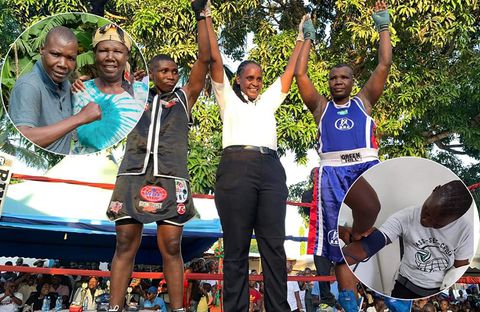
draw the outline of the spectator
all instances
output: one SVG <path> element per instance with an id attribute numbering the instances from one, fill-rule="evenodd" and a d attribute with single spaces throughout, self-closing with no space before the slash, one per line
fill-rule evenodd
<path id="1" fill-rule="evenodd" d="M 50 292 L 50 283 L 46 281 L 42 281 L 44 282 L 39 283 L 37 287 L 37 291 L 31 294 L 27 301 L 26 300 L 25 305 L 29 305 L 32 306 L 32 311 L 41 310 L 43 303 L 44 300 L 47 296 L 50 300 L 50 309 L 54 309 L 56 302 L 56 294 Z"/>
<path id="2" fill-rule="evenodd" d="M 300 289 L 297 281 L 287 281 L 287 300 L 291 311 L 300 312 L 304 311 L 304 309 L 301 302 L 300 295 Z M 287 260 L 287 272 L 289 275 L 292 271 L 293 267 L 293 261 L 289 260 Z"/>
<path id="3" fill-rule="evenodd" d="M 452 312 L 451 308 L 450 310 L 449 301 L 446 299 L 442 299 L 440 302 L 440 311 L 443 312 Z"/>
<path id="4" fill-rule="evenodd" d="M 53 292 L 62 297 L 62 301 L 66 306 L 68 303 L 68 301 L 70 297 L 70 291 L 68 287 L 62 283 L 62 279 L 61 276 L 56 275 L 52 277 L 52 284 L 49 292 Z"/>
<path id="5" fill-rule="evenodd" d="M 300 281 L 298 281 L 299 289 L 299 293 L 301 304 L 305 311 L 305 302 L 306 286 L 306 282 Z M 304 272 L 302 271 L 300 271 L 295 275 L 300 276 L 304 276 Z"/>
<path id="6" fill-rule="evenodd" d="M 147 289 L 146 296 L 145 300 L 143 304 L 143 309 L 148 310 L 155 310 L 155 311 L 159 310 L 162 312 L 167 312 L 167 309 L 164 300 L 163 300 L 157 296 L 158 291 L 158 287 L 152 286 Z"/>
<path id="7" fill-rule="evenodd" d="M 0 312 L 16 312 L 22 304 L 23 297 L 21 293 L 16 291 L 16 284 L 12 281 L 5 281 L 5 289 L 3 293 L 0 293 Z"/>
<path id="8" fill-rule="evenodd" d="M 199 293 L 200 291 L 201 296 L 197 306 L 197 312 L 208 312 L 209 308 L 212 303 L 213 299 L 211 291 L 212 291 L 212 287 L 210 283 L 206 282 L 203 282 L 200 286 Z"/>
<path id="9" fill-rule="evenodd" d="M 10 271 L 6 271 L 0 274 L 0 280 L 4 282 L 11 280 L 13 281 L 17 276 L 15 272 Z M 12 261 L 6 261 L 5 264 L 5 266 L 13 266 L 13 265 Z"/>
<path id="10" fill-rule="evenodd" d="M 16 264 L 14 265 L 19 266 L 23 266 L 23 263 L 24 261 L 22 257 L 18 257 L 16 261 Z"/>
<path id="11" fill-rule="evenodd" d="M 257 282 L 252 280 L 249 280 L 249 291 L 250 301 L 249 312 L 252 312 L 263 311 L 263 297 L 261 293 L 255 288 Z M 253 269 L 250 275 L 258 275 L 257 271 Z"/>
<path id="12" fill-rule="evenodd" d="M 73 302 L 77 303 L 83 306 L 85 300 L 87 300 L 87 310 L 96 310 L 96 304 L 95 299 L 104 293 L 102 289 L 98 288 L 99 281 L 97 277 L 92 276 L 89 280 L 86 288 L 82 287 L 78 288 L 73 298 Z"/>
<path id="13" fill-rule="evenodd" d="M 24 301 L 28 299 L 32 293 L 36 291 L 37 287 L 36 282 L 36 276 L 32 274 L 25 274 L 16 281 L 18 284 L 18 292 L 21 293 Z"/>

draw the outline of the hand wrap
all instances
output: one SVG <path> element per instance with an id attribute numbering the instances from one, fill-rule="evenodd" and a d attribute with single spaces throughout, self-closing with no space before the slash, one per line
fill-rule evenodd
<path id="1" fill-rule="evenodd" d="M 374 19 L 375 29 L 379 32 L 389 29 L 388 28 L 390 23 L 390 19 L 388 10 L 381 10 L 383 11 L 374 12 L 372 15 L 373 21 Z"/>

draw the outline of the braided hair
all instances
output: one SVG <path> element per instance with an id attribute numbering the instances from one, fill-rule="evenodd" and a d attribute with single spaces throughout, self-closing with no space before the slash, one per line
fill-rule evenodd
<path id="1" fill-rule="evenodd" d="M 239 77 L 243 72 L 248 65 L 253 64 L 257 66 L 261 69 L 261 66 L 257 62 L 249 60 L 245 60 L 238 66 L 236 76 Z M 238 97 L 239 99 L 245 103 L 249 102 L 248 101 L 243 95 L 240 86 L 236 81 L 236 78 L 233 83 L 232 89 Z"/>

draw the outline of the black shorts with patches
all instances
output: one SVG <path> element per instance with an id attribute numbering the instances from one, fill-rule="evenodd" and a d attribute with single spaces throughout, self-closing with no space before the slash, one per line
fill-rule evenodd
<path id="1" fill-rule="evenodd" d="M 118 176 L 109 206 L 107 210 L 107 216 L 112 221 L 118 221 L 122 219 L 132 218 L 142 223 L 149 223 L 161 221 L 172 224 L 178 225 L 182 225 L 192 218 L 195 214 L 195 210 L 189 184 L 187 181 L 181 178 L 173 178 L 157 177 L 153 176 L 153 162 L 150 161 L 145 175 L 122 175 Z"/>

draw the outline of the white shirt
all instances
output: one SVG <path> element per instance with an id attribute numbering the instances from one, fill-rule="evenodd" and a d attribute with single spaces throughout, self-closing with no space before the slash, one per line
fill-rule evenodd
<path id="1" fill-rule="evenodd" d="M 401 261 L 399 273 L 416 285 L 425 288 L 434 288 L 441 287 L 443 278 L 447 270 L 453 266 L 454 260 L 462 260 L 469 259 L 474 255 L 473 226 L 473 220 L 468 219 L 472 214 L 467 212 L 463 216 L 451 223 L 439 229 L 423 227 L 420 222 L 421 207 L 411 207 L 399 211 L 388 218 L 379 230 L 386 235 L 393 241 L 399 237 L 403 237 L 404 249 L 404 254 Z"/>
<path id="2" fill-rule="evenodd" d="M 290 307 L 291 311 L 293 311 L 297 309 L 302 308 L 297 306 L 297 300 L 296 302 L 295 292 L 300 292 L 299 286 L 297 281 L 287 281 L 287 300 Z"/>
<path id="3" fill-rule="evenodd" d="M 97 307 L 95 300 L 96 298 L 104 293 L 104 291 L 100 289 L 96 289 L 93 297 L 90 289 L 86 289 L 78 288 L 73 298 L 74 298 L 72 302 L 75 302 L 83 306 L 83 303 L 82 298 L 84 301 L 86 297 L 88 303 L 88 307 L 87 310 L 95 311 Z"/>
<path id="4" fill-rule="evenodd" d="M 288 94 L 281 91 L 281 79 L 279 78 L 269 87 L 254 101 L 245 103 L 235 94 L 225 73 L 223 83 L 219 83 L 212 80 L 212 84 L 216 99 L 220 107 L 220 112 L 223 123 L 223 133 L 222 142 L 223 148 L 233 145 L 242 145 L 265 146 L 277 151 L 277 138 L 275 112 Z"/>
<path id="5" fill-rule="evenodd" d="M 10 296 L 5 297 L 0 303 L 0 312 L 15 312 L 18 310 L 19 306 L 20 305 L 15 304 Z M 15 291 L 14 296 L 19 299 L 23 302 L 23 295 L 20 293 Z M 0 294 L 0 298 L 1 298 L 5 295 L 4 294 L 5 293 Z"/>

